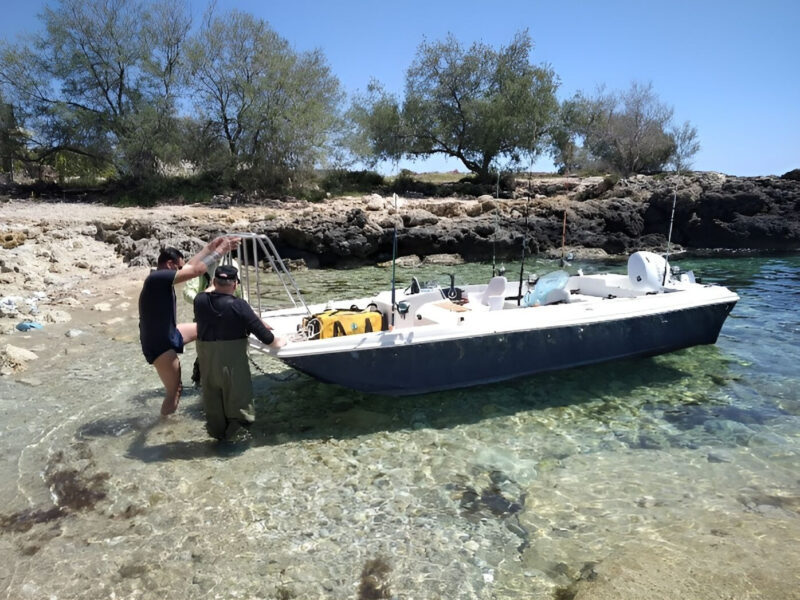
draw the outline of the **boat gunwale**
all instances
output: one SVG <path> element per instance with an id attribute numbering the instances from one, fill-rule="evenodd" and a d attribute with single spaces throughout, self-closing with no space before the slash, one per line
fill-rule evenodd
<path id="1" fill-rule="evenodd" d="M 544 331 L 607 322 L 617 322 L 629 319 L 641 318 L 716 305 L 735 304 L 739 299 L 738 295 L 724 287 L 703 284 L 701 288 L 689 288 L 640 297 L 597 298 L 597 301 L 560 304 L 537 307 L 523 307 L 493 311 L 472 313 L 468 322 L 434 323 L 318 340 L 293 341 L 277 351 L 267 348 L 251 335 L 250 346 L 280 359 L 336 352 L 348 352 L 371 351 L 469 338 L 511 334 L 537 330 Z M 511 321 L 521 314 L 520 309 L 536 309 L 535 316 L 539 322 L 528 326 L 521 326 Z M 307 314 L 290 308 L 288 313 L 280 314 L 284 309 L 262 312 L 262 318 L 299 316 Z M 709 290 L 715 292 L 705 299 L 697 299 L 698 294 Z M 644 299 L 653 299 L 645 304 L 645 310 L 641 310 Z M 686 298 L 678 304 L 673 302 L 675 298 Z M 615 309 L 594 310 L 601 306 Z M 673 306 L 665 306 L 667 297 Z M 623 310 L 635 306 L 637 310 Z"/>

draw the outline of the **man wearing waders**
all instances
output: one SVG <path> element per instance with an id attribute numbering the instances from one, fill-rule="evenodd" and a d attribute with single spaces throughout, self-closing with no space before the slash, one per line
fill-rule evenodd
<path id="1" fill-rule="evenodd" d="M 206 273 L 203 273 L 200 277 L 187 281 L 183 288 L 183 296 L 186 301 L 193 306 L 195 297 L 201 292 L 207 290 L 212 284 L 212 278 L 218 264 L 216 262 L 208 268 Z M 192 371 L 191 379 L 197 388 L 201 386 L 201 374 L 199 366 L 199 360 L 195 358 Z M 236 297 L 242 297 L 242 291 L 237 287 L 235 294 Z M 234 259 L 230 263 L 238 269 L 240 264 Z"/>
<path id="2" fill-rule="evenodd" d="M 281 338 L 276 338 L 244 299 L 235 297 L 236 288 L 239 282 L 237 269 L 227 264 L 216 268 L 213 281 L 214 291 L 198 293 L 194 301 L 194 311 L 198 329 L 197 354 L 203 379 L 202 398 L 206 414 L 208 433 L 218 440 L 230 440 L 241 427 L 248 427 L 255 419 L 251 375 L 247 356 L 248 338 L 251 333 L 264 343 L 273 348 L 280 348 L 286 342 Z"/>

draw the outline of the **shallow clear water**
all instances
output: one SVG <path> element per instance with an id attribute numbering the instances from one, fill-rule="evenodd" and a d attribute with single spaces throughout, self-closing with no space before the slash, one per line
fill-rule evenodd
<path id="1" fill-rule="evenodd" d="M 136 339 L 93 328 L 35 387 L 9 378 L 0 379 L 0 553 L 0 598 L 356 598 L 367 561 L 383 560 L 394 598 L 551 598 L 593 565 L 638 545 L 668 548 L 686 558 L 701 550 L 711 532 L 734 531 L 750 514 L 777 521 L 797 518 L 800 507 L 800 371 L 796 365 L 800 343 L 800 256 L 681 260 L 708 281 L 727 285 L 741 296 L 716 345 L 517 380 L 509 383 L 401 399 L 368 396 L 311 381 L 267 357 L 255 356 L 258 418 L 250 445 L 217 447 L 205 436 L 198 392 L 188 389 L 177 416 L 161 421 L 157 416 L 161 398 L 157 377 L 141 357 Z M 295 273 L 310 302 L 385 289 L 391 271 L 379 268 Z M 489 279 L 490 265 L 463 265 L 416 270 L 423 281 L 452 270 L 463 283 Z M 624 263 L 574 263 L 572 268 L 624 270 Z M 544 273 L 556 264 L 531 261 L 526 270 Z M 185 386 L 195 352 L 189 348 L 183 359 Z M 399 285 L 409 285 L 410 271 L 398 270 Z M 509 265 L 509 279 L 520 267 Z"/>

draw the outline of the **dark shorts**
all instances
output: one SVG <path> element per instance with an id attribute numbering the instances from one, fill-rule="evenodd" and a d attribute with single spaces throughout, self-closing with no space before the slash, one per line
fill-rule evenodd
<path id="1" fill-rule="evenodd" d="M 179 354 L 183 352 L 184 342 L 179 330 L 175 329 L 170 336 L 158 341 L 150 341 L 147 343 L 142 342 L 142 351 L 148 363 L 153 364 L 155 360 L 165 352 L 172 350 Z"/>

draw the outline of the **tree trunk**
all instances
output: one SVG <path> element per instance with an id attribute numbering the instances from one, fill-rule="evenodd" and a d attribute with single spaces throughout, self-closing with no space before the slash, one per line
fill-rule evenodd
<path id="1" fill-rule="evenodd" d="M 13 160 L 12 137 L 11 133 L 15 126 L 12 104 L 0 104 L 0 173 L 7 173 L 9 176 L 8 182 L 13 182 Z"/>

